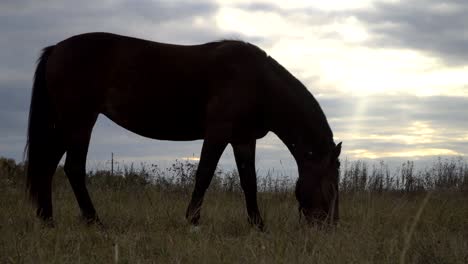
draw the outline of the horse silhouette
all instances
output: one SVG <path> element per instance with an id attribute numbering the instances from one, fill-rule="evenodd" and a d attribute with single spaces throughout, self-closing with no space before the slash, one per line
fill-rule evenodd
<path id="1" fill-rule="evenodd" d="M 86 160 L 92 130 L 99 114 L 103 114 L 119 125 L 137 134 L 153 139 L 179 141 L 204 139 L 192 197 L 186 212 L 186 218 L 193 226 L 198 224 L 204 195 L 209 185 L 220 157 L 228 144 L 232 145 L 241 183 L 244 193 L 250 223 L 261 229 L 264 225 L 257 203 L 257 190 L 255 160 L 256 139 L 262 138 L 270 131 L 276 134 L 288 148 L 297 162 L 299 175 L 295 191 L 300 211 L 310 223 L 327 221 L 335 223 L 338 219 L 338 178 L 341 144 L 335 145 L 333 135 L 325 116 L 317 101 L 301 82 L 261 49 L 247 42 L 228 40 L 188 46 L 160 43 L 107 33 L 87 33 L 69 38 L 55 45 L 43 49 L 35 72 L 29 116 L 28 137 L 25 151 L 27 163 L 27 185 L 31 199 L 37 206 L 37 216 L 46 221 L 52 221 L 51 181 L 55 170 L 62 157 L 66 152 L 64 168 L 84 218 L 89 222 L 100 222 L 86 187 Z"/>

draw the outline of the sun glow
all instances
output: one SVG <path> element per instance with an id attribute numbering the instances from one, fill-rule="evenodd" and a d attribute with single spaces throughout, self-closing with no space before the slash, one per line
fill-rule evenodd
<path id="1" fill-rule="evenodd" d="M 364 149 L 359 149 L 351 150 L 347 152 L 353 158 L 359 159 L 361 158 L 376 159 L 397 157 L 402 158 L 413 158 L 417 159 L 418 157 L 439 156 L 463 156 L 463 154 L 450 149 L 434 148 L 423 148 L 425 149 L 411 150 L 403 150 L 392 152 L 384 152 L 380 151 L 376 152 Z"/>
<path id="2" fill-rule="evenodd" d="M 360 47 L 338 47 L 328 58 L 322 57 L 317 64 L 321 86 L 330 87 L 336 87 L 340 92 L 361 96 L 376 94 L 396 94 L 400 93 L 424 96 L 444 95 L 453 96 L 468 96 L 468 75 L 466 74 L 468 67 L 446 68 L 437 59 L 426 56 L 420 52 L 409 50 L 375 49 Z"/>
<path id="3" fill-rule="evenodd" d="M 201 159 L 199 157 L 191 156 L 187 157 L 182 157 L 182 160 L 190 161 L 194 161 L 197 162 Z"/>
<path id="4" fill-rule="evenodd" d="M 237 32 L 252 37 L 262 37 L 275 40 L 263 48 L 300 79 L 309 87 L 324 94 L 337 93 L 344 93 L 360 96 L 364 96 L 376 94 L 408 94 L 422 96 L 432 96 L 436 95 L 451 96 L 468 96 L 468 66 L 458 66 L 448 67 L 437 58 L 416 50 L 374 47 L 366 43 L 375 37 L 368 32 L 365 25 L 355 16 L 336 17 L 329 21 L 321 21 L 319 17 L 317 22 L 313 24 L 305 18 L 298 16 L 292 19 L 274 11 L 253 11 L 236 7 L 221 7 L 214 19 L 220 29 L 230 32 Z"/>
<path id="5" fill-rule="evenodd" d="M 301 35 L 300 31 L 295 24 L 286 20 L 277 13 L 268 11 L 247 11 L 239 8 L 223 7 L 218 12 L 215 18 L 217 24 L 222 30 L 238 32 L 248 36 L 272 36 L 280 34 L 283 32 L 288 32 L 288 35 Z"/>
<path id="6" fill-rule="evenodd" d="M 359 129 L 352 129 L 348 132 L 338 134 L 342 140 L 367 140 L 377 142 L 398 143 L 407 145 L 426 144 L 431 144 L 444 142 L 448 139 L 443 136 L 442 132 L 438 131 L 431 127 L 429 123 L 425 122 L 418 121 L 414 121 L 407 127 L 402 128 L 398 128 L 398 133 L 394 131 L 390 131 L 385 133 L 378 134 L 370 132 L 365 132 L 359 133 Z M 353 123 L 359 124 L 361 122 L 356 118 Z"/>
<path id="7" fill-rule="evenodd" d="M 345 1 L 339 0 L 317 1 L 303 0 L 290 0 L 286 1 L 266 0 L 259 0 L 255 3 L 260 4 L 271 5 L 279 8 L 286 9 L 315 9 L 323 11 L 334 11 L 353 10 L 358 9 L 371 8 L 374 3 L 379 2 L 399 2 L 396 0 L 349 0 Z M 221 5 L 225 5 L 230 6 L 251 4 L 253 2 L 250 0 L 217 0 L 215 1 Z"/>
<path id="8" fill-rule="evenodd" d="M 430 123 L 419 121 L 413 121 L 407 128 L 398 128 L 398 132 L 392 133 L 392 131 L 385 133 L 379 134 L 364 132 L 357 129 L 350 129 L 350 132 L 340 133 L 339 136 L 340 140 L 348 141 L 357 140 L 363 140 L 369 142 L 384 144 L 400 144 L 407 147 L 406 148 L 392 151 L 376 151 L 359 148 L 349 150 L 346 152 L 354 158 L 367 158 L 374 159 L 390 157 L 411 157 L 440 156 L 463 156 L 464 154 L 451 149 L 445 148 L 433 147 L 435 145 L 449 141 L 462 142 L 466 139 L 462 137 L 457 139 L 450 138 L 444 134 L 444 131 L 438 130 L 432 127 Z"/>
<path id="9" fill-rule="evenodd" d="M 433 54 L 416 49 L 377 45 L 375 40 L 379 37 L 373 31 L 369 31 L 369 25 L 359 19 L 359 16 L 332 13 L 323 17 L 323 12 L 365 8 L 371 8 L 376 1 L 321 1 L 295 1 L 281 2 L 264 0 L 265 8 L 250 6 L 250 1 L 235 1 L 219 0 L 223 5 L 218 11 L 214 19 L 221 30 L 240 34 L 255 39 L 265 40 L 260 46 L 307 86 L 315 96 L 349 96 L 354 100 L 359 100 L 354 109 L 350 109 L 350 118 L 354 121 L 343 131 L 335 133 L 340 140 L 349 141 L 362 140 L 368 142 L 381 142 L 401 144 L 408 149 L 377 152 L 360 148 L 350 150 L 348 154 L 358 157 L 376 158 L 385 157 L 419 157 L 437 155 L 461 155 L 449 147 L 437 145 L 444 142 L 460 140 L 443 136 L 444 130 L 440 128 L 434 128 L 429 122 L 409 120 L 403 115 L 400 121 L 406 125 L 390 131 L 386 130 L 379 133 L 366 131 L 366 119 L 373 96 L 413 96 L 424 97 L 433 96 L 468 97 L 468 65 L 448 65 L 440 58 Z M 452 12 L 453 7 L 442 4 L 436 7 L 442 12 Z M 386 27 L 396 27 L 399 25 L 390 23 Z M 316 15 L 314 11 L 321 10 L 321 15 Z M 294 10 L 291 12 L 281 12 L 277 10 Z M 311 10 L 305 16 L 305 10 Z"/>

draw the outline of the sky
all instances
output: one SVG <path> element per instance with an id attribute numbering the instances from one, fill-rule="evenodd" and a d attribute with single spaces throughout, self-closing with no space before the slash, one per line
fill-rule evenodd
<path id="1" fill-rule="evenodd" d="M 468 123 L 466 115 L 468 102 L 468 0 L 415 0 L 409 1 L 385 0 L 310 1 L 300 0 L 277 1 L 269 0 L 201 0 L 197 1 L 179 0 L 93 0 L 67 1 L 1 0 L 0 6 L 0 155 L 21 161 L 24 148 L 32 80 L 35 64 L 41 49 L 74 35 L 87 32 L 104 31 L 162 42 L 181 44 L 196 44 L 223 39 L 237 39 L 250 42 L 265 50 L 303 83 L 316 98 L 325 112 L 337 142 L 343 141 L 342 159 L 361 160 L 400 162 L 407 160 L 432 161 L 439 157 L 467 158 L 468 152 Z M 94 129 L 88 156 L 88 169 L 107 166 L 112 151 L 119 162 L 170 163 L 175 160 L 197 160 L 203 141 L 175 142 L 151 140 L 131 133 L 101 115 Z M 270 133 L 257 142 L 257 168 L 261 170 L 294 168 L 295 164 L 283 143 L 274 134 Z M 222 166 L 233 166 L 233 155 L 230 146 L 221 159 Z M 150 116 L 147 122 L 158 122 L 158 116 Z"/>

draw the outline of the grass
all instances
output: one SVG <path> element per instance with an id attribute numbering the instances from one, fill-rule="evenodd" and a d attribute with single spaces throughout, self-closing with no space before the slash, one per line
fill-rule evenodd
<path id="1" fill-rule="evenodd" d="M 242 193 L 238 191 L 226 191 L 215 186 L 207 193 L 202 211 L 201 228 L 197 231 L 192 230 L 183 217 L 190 195 L 190 188 L 180 188 L 176 185 L 142 184 L 137 181 L 113 183 L 97 181 L 96 174 L 90 178 L 90 191 L 100 216 L 107 228 L 89 227 L 79 220 L 79 210 L 71 189 L 66 182 L 60 169 L 56 176 L 54 195 L 55 228 L 44 227 L 35 217 L 31 206 L 25 197 L 23 184 L 17 176 L 21 174 L 21 165 L 0 172 L 0 263 L 468 263 L 468 193 L 458 190 L 440 189 L 412 191 L 382 191 L 356 190 L 343 192 L 341 198 L 341 220 L 338 228 L 325 230 L 304 227 L 299 220 L 296 201 L 291 191 L 266 191 L 259 194 L 259 204 L 266 223 L 267 232 L 261 233 L 249 227 Z"/>

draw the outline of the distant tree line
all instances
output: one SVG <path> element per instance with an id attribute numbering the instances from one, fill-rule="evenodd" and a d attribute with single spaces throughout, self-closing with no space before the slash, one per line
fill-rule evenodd
<path id="1" fill-rule="evenodd" d="M 412 192 L 435 191 L 455 191 L 468 192 L 468 164 L 462 159 L 445 159 L 439 158 L 435 163 L 424 169 L 416 170 L 412 161 L 405 162 L 395 170 L 390 170 L 387 164 L 382 161 L 377 165 L 370 165 L 364 161 L 343 161 L 340 173 L 340 191 L 345 192 Z M 190 192 L 194 185 L 196 169 L 198 164 L 196 162 L 175 160 L 173 164 L 165 169 L 154 164 L 148 165 L 143 163 L 138 166 L 126 165 L 113 170 L 96 170 L 88 172 L 88 185 L 103 188 L 143 188 L 147 186 L 151 186 L 166 190 Z M 24 188 L 25 180 L 24 163 L 17 163 L 12 159 L 0 157 L 0 188 Z M 289 192 L 294 190 L 295 178 L 273 171 L 269 171 L 264 175 L 258 175 L 258 186 L 260 192 Z M 237 192 L 241 191 L 237 170 L 225 170 L 217 168 L 209 189 L 216 191 Z M 62 166 L 59 166 L 54 177 L 54 187 L 58 188 L 69 184 Z"/>

